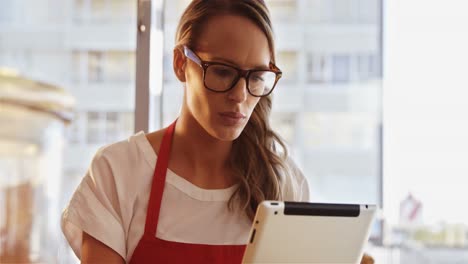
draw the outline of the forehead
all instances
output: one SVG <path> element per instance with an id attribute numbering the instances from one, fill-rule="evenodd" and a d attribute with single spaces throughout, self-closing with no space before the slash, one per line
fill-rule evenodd
<path id="1" fill-rule="evenodd" d="M 232 15 L 218 15 L 207 20 L 200 31 L 195 48 L 198 54 L 205 60 L 209 60 L 215 58 L 223 58 L 236 64 L 242 67 L 251 68 L 261 66 L 268 67 L 270 60 L 270 50 L 267 37 L 263 31 L 252 21 L 245 17 Z"/>

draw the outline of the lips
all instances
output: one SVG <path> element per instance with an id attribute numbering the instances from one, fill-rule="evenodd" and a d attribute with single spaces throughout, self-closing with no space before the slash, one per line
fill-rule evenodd
<path id="1" fill-rule="evenodd" d="M 218 113 L 222 116 L 230 118 L 238 119 L 242 119 L 246 117 L 246 116 L 239 112 L 220 112 L 222 113 Z"/>
<path id="2" fill-rule="evenodd" d="M 244 118 L 245 120 L 246 116 L 239 112 L 221 112 L 219 113 L 220 119 L 223 125 L 231 127 L 234 126 L 238 126 L 244 123 Z"/>

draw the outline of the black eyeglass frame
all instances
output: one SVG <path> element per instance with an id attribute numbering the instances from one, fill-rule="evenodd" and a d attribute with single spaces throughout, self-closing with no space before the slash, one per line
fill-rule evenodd
<path id="1" fill-rule="evenodd" d="M 203 69 L 203 81 L 205 88 L 211 91 L 219 93 L 223 93 L 228 91 L 235 87 L 235 86 L 242 77 L 246 80 L 246 87 L 249 94 L 255 97 L 265 97 L 271 94 L 275 87 L 278 81 L 282 76 L 282 72 L 276 65 L 271 62 L 269 64 L 269 69 L 254 69 L 246 70 L 240 69 L 234 66 L 219 62 L 204 61 L 200 59 L 198 55 L 189 48 L 187 46 L 183 46 L 184 50 L 184 55 L 198 65 Z M 238 77 L 234 79 L 232 83 L 228 89 L 220 91 L 212 89 L 207 86 L 205 82 L 205 77 L 207 69 L 212 65 L 220 65 L 229 67 L 234 69 L 238 72 Z M 275 81 L 272 87 L 268 93 L 263 95 L 256 95 L 251 92 L 249 88 L 249 77 L 252 72 L 262 72 L 265 71 L 269 71 L 275 73 Z"/>

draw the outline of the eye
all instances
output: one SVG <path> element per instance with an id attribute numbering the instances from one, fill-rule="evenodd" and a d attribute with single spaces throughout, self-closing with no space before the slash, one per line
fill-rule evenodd
<path id="1" fill-rule="evenodd" d="M 212 76 L 216 78 L 223 79 L 232 79 L 236 77 L 237 72 L 233 69 L 225 66 L 217 65 L 211 65 L 213 66 L 209 67 L 207 73 Z"/>
<path id="2" fill-rule="evenodd" d="M 259 76 L 255 76 L 257 77 L 254 77 L 254 80 L 259 82 L 263 82 L 265 80 L 261 77 Z"/>
<path id="3" fill-rule="evenodd" d="M 260 72 L 256 72 L 258 73 L 253 73 L 250 78 L 251 81 L 256 82 L 264 82 L 265 80 L 263 74 Z"/>
<path id="4" fill-rule="evenodd" d="M 226 69 L 215 69 L 213 72 L 217 75 L 221 77 L 225 77 L 233 75 L 232 74 L 232 72 Z"/>

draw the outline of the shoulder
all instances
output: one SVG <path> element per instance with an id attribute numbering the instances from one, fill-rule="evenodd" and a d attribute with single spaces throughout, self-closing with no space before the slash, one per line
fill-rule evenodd
<path id="1" fill-rule="evenodd" d="M 103 146 L 99 148 L 93 158 L 93 164 L 98 164 L 107 163 L 112 166 L 116 166 L 121 170 L 126 168 L 124 167 L 134 167 L 135 165 L 139 165 L 143 162 L 149 163 L 151 166 L 155 157 L 153 145 L 159 148 L 160 143 L 159 138 L 160 131 L 157 131 L 152 133 L 146 134 L 142 131 L 137 133 L 124 140 Z"/>
<path id="2" fill-rule="evenodd" d="M 150 144 L 154 152 L 157 153 L 159 152 L 160 144 L 161 146 L 162 139 L 164 135 L 165 129 L 161 129 L 147 134 L 145 136 L 147 140 Z"/>
<path id="3" fill-rule="evenodd" d="M 145 135 L 143 132 L 139 132 L 122 141 L 115 142 L 111 144 L 105 145 L 99 148 L 95 155 L 95 158 L 115 159 L 124 158 L 132 157 L 132 153 L 134 156 L 140 148 L 142 143 L 140 142 Z"/>
<path id="4" fill-rule="evenodd" d="M 128 199 L 137 195 L 139 191 L 151 177 L 151 172 L 155 164 L 156 156 L 152 151 L 152 149 L 143 132 L 139 132 L 124 140 L 107 145 L 98 149 L 93 158 L 82 183 L 99 196 L 108 196 L 113 198 L 111 200 L 124 197 Z"/>
<path id="5" fill-rule="evenodd" d="M 148 141 L 144 132 L 139 132 L 124 140 L 103 146 L 97 150 L 85 175 L 70 200 L 62 215 L 62 230 L 77 256 L 81 255 L 82 235 L 83 231 L 111 248 L 125 258 L 126 252 L 127 231 L 134 220 L 136 210 L 140 210 L 139 201 L 147 201 L 149 196 L 156 157 Z"/>

